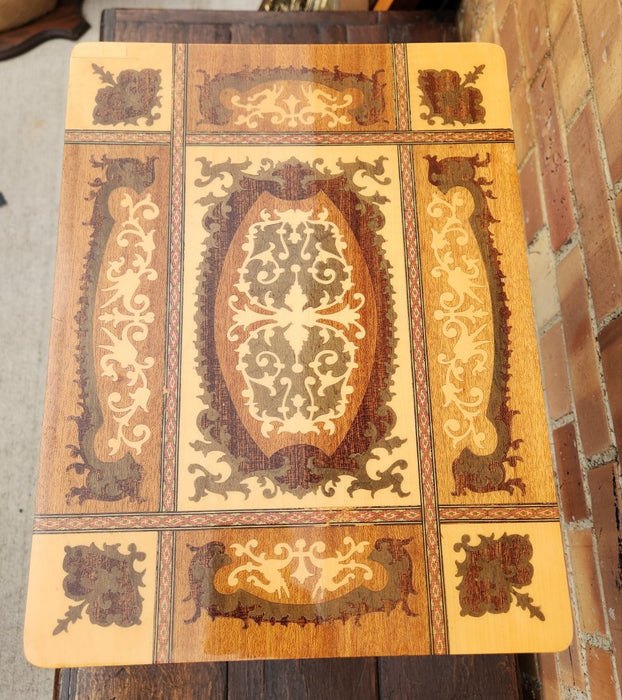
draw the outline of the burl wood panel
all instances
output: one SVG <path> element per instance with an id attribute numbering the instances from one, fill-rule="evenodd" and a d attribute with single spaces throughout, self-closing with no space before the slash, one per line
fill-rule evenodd
<path id="1" fill-rule="evenodd" d="M 53 324 L 25 639 L 28 657 L 40 665 L 65 666 L 344 656 L 432 655 L 555 650 L 566 646 L 572 632 L 530 301 L 503 53 L 492 45 L 220 46 L 116 43 L 79 45 L 72 56 Z"/>

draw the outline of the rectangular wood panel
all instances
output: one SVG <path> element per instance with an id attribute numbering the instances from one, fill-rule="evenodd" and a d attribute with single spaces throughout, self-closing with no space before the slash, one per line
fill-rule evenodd
<path id="1" fill-rule="evenodd" d="M 430 655 L 554 650 L 568 644 L 571 622 L 526 267 L 504 57 L 498 46 L 429 44 L 225 46 L 119 43 L 79 45 L 72 56 L 52 341 L 26 627 L 26 648 L 32 662 L 55 666 L 343 656 Z"/>

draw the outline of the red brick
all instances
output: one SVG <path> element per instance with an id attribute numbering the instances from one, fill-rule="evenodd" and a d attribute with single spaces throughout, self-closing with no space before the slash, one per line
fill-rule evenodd
<path id="1" fill-rule="evenodd" d="M 576 224 L 566 165 L 566 160 L 557 113 L 550 60 L 545 62 L 543 71 L 534 82 L 530 90 L 530 99 L 534 117 L 535 135 L 538 147 L 540 166 L 543 179 L 543 186 L 552 245 L 554 250 L 558 249 L 574 231 Z"/>
<path id="2" fill-rule="evenodd" d="M 611 653 L 588 644 L 586 647 L 586 661 L 590 685 L 591 697 L 600 700 L 616 700 L 615 677 Z"/>
<path id="3" fill-rule="evenodd" d="M 618 449 L 622 452 L 622 317 L 618 317 L 610 322 L 599 334 L 598 338 L 608 398 L 612 416 L 615 436 Z"/>
<path id="4" fill-rule="evenodd" d="M 459 15 L 459 26 L 461 38 L 466 41 L 472 41 L 476 40 L 476 32 L 482 27 L 484 20 L 484 16 L 488 9 L 488 0 L 471 0 L 462 5 Z"/>
<path id="5" fill-rule="evenodd" d="M 597 573 L 592 540 L 592 529 L 569 532 L 572 569 L 572 576 L 575 586 L 579 616 L 579 626 L 581 632 L 605 634 L 606 632 L 602 601 L 597 578 Z"/>
<path id="6" fill-rule="evenodd" d="M 599 568 L 601 572 L 606 609 L 608 613 L 610 630 L 613 640 L 618 667 L 622 669 L 622 608 L 620 604 L 622 587 L 622 493 L 619 468 L 615 462 L 591 470 L 588 474 L 588 479 L 592 501 L 592 507 L 594 522 L 594 530 L 597 542 Z"/>
<path id="7" fill-rule="evenodd" d="M 512 121 L 514 128 L 517 162 L 520 164 L 533 145 L 534 141 L 534 132 L 533 119 L 527 93 L 527 86 L 522 74 L 517 80 L 511 92 Z"/>
<path id="8" fill-rule="evenodd" d="M 602 124 L 602 128 L 608 162 L 612 181 L 615 183 L 622 178 L 622 95 L 616 102 L 610 114 Z"/>
<path id="9" fill-rule="evenodd" d="M 499 32 L 500 43 L 505 52 L 507 61 L 508 79 L 511 87 L 522 73 L 524 66 L 524 61 L 521 54 L 515 6 L 512 5 L 508 10 L 503 24 Z"/>
<path id="10" fill-rule="evenodd" d="M 558 37 L 553 46 L 553 59 L 556 71 L 560 101 L 564 117 L 567 124 L 580 105 L 590 86 L 585 60 L 578 19 L 574 11 L 569 11 Z"/>
<path id="11" fill-rule="evenodd" d="M 594 82 L 594 87 L 601 120 L 605 121 L 609 116 L 616 100 L 619 96 L 622 83 L 622 52 L 620 48 L 622 44 L 622 9 L 618 0 L 582 0 L 580 4 L 582 12 L 585 31 Z"/>
<path id="12" fill-rule="evenodd" d="M 519 31 L 521 39 L 523 52 L 526 58 L 527 73 L 530 78 L 535 74 L 548 48 L 547 25 L 547 18 L 546 7 L 541 0 L 521 0 L 517 5 L 518 13 Z"/>
<path id="13" fill-rule="evenodd" d="M 568 649 L 558 655 L 559 678 L 562 683 L 568 687 L 572 687 L 584 692 L 586 688 L 584 671 L 582 667 L 581 652 L 576 633 L 575 632 L 572 643 Z"/>
<path id="14" fill-rule="evenodd" d="M 567 360 L 564 345 L 563 332 L 561 323 L 557 323 L 542 336 L 540 343 L 545 395 L 550 418 L 555 420 L 569 413 L 571 409 L 571 401 L 567 367 Z"/>
<path id="15" fill-rule="evenodd" d="M 560 700 L 561 696 L 559 682 L 557 675 L 555 663 L 555 654 L 538 654 L 539 677 L 542 687 L 542 700 Z"/>
<path id="16" fill-rule="evenodd" d="M 601 382 L 597 351 L 590 321 L 586 282 L 583 271 L 579 248 L 575 247 L 558 265 L 557 276 L 564 327 L 564 334 L 570 369 L 571 382 L 582 445 L 585 453 L 588 457 L 598 454 L 610 446 L 609 430 Z"/>
<path id="17" fill-rule="evenodd" d="M 557 470 L 560 484 L 561 502 L 565 522 L 580 520 L 587 518 L 589 514 L 585 497 L 583 482 L 577 447 L 574 425 L 570 423 L 554 431 L 553 435 Z"/>
<path id="18" fill-rule="evenodd" d="M 615 203 L 619 227 L 622 229 L 622 190 L 616 198 Z"/>
<path id="19" fill-rule="evenodd" d="M 501 27 L 504 21 L 507 10 L 511 0 L 493 0 L 493 6 L 494 6 L 496 22 L 498 27 Z"/>
<path id="20" fill-rule="evenodd" d="M 495 17 L 493 12 L 489 11 L 485 19 L 479 34 L 478 40 L 481 42 L 490 43 L 498 43 L 498 36 L 496 29 Z"/>
<path id="21" fill-rule="evenodd" d="M 547 13 L 547 21 L 552 41 L 555 41 L 568 15 L 572 10 L 572 4 L 571 0 L 545 0 L 545 5 Z"/>
<path id="22" fill-rule="evenodd" d="M 602 158 L 598 146 L 595 117 L 592 105 L 588 102 L 568 134 L 568 147 L 574 187 L 578 207 L 579 223 L 585 258 L 596 315 L 599 321 L 613 312 L 622 304 L 622 257 L 617 242 L 613 216 L 609 205 L 608 192 Z"/>
<path id="23" fill-rule="evenodd" d="M 538 170 L 537 159 L 535 155 L 531 154 L 523 165 L 520 171 L 520 185 L 524 227 L 525 227 L 525 236 L 527 244 L 532 242 L 536 233 L 543 225 L 543 210 L 541 200 Z"/>

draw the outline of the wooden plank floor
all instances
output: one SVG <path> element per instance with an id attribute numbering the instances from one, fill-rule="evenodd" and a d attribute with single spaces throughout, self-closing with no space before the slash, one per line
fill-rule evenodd
<path id="1" fill-rule="evenodd" d="M 411 657 L 187 664 L 63 669 L 57 670 L 55 700 L 81 700 L 101 698 L 120 700 L 180 700 L 206 698 L 234 700 L 238 698 L 318 699 L 327 698 L 374 700 L 485 698 L 489 700 L 516 700 L 520 697 L 516 657 L 512 655 Z M 247 13 L 192 11 L 106 10 L 102 16 L 101 38 L 107 41 L 136 41 L 223 43 L 365 43 L 413 41 L 437 42 L 457 40 L 454 24 L 438 22 L 434 14 L 422 12 L 366 13 L 300 13 L 294 18 L 291 13 Z"/>
<path id="2" fill-rule="evenodd" d="M 471 700 L 475 698 L 490 700 L 519 700 L 520 694 L 515 657 L 510 655 L 417 657 L 370 659 L 347 659 L 214 663 L 63 669 L 57 671 L 55 700 L 93 700 L 114 698 L 118 700 L 264 700 L 404 700 Z"/>

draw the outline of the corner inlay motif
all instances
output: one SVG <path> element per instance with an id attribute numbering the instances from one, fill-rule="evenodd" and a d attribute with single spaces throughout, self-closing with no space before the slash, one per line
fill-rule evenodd
<path id="1" fill-rule="evenodd" d="M 161 87 L 161 70 L 147 68 L 140 70 L 122 70 L 116 78 L 111 72 L 96 64 L 92 64 L 93 71 L 107 87 L 99 88 L 95 98 L 96 105 L 93 111 L 93 125 L 99 124 L 107 126 L 126 125 L 139 125 L 139 119 L 145 119 L 144 126 L 151 126 L 161 115 L 153 110 L 161 105 L 159 94 Z"/>
<path id="2" fill-rule="evenodd" d="M 418 71 L 418 85 L 421 92 L 421 105 L 428 109 L 428 113 L 422 113 L 421 118 L 431 125 L 435 124 L 437 118 L 442 120 L 443 125 L 455 125 L 456 120 L 464 125 L 484 123 L 486 111 L 482 104 L 483 98 L 482 92 L 477 88 L 473 86 L 484 71 L 485 65 L 474 66 L 474 70 L 466 73 L 462 80 L 458 72 L 446 68 L 440 71 L 432 69 Z"/>
<path id="3" fill-rule="evenodd" d="M 134 562 L 146 559 L 145 553 L 139 552 L 134 544 L 129 545 L 127 554 L 123 554 L 119 549 L 120 545 L 104 545 L 101 549 L 92 542 L 89 546 L 83 545 L 66 547 L 63 568 L 67 573 L 63 581 L 63 588 L 66 596 L 79 604 L 69 606 L 64 618 L 60 619 L 52 634 L 69 631 L 69 625 L 77 622 L 85 612 L 91 624 L 106 627 L 114 624 L 124 628 L 140 624 L 143 604 L 143 599 L 139 592 L 139 588 L 144 586 L 143 580 L 144 572 L 138 572 L 134 567 Z"/>
<path id="4" fill-rule="evenodd" d="M 534 605 L 532 597 L 528 593 L 518 590 L 532 584 L 534 569 L 531 563 L 533 548 L 528 535 L 509 535 L 505 534 L 498 538 L 480 535 L 480 542 L 476 545 L 470 545 L 470 536 L 463 535 L 461 542 L 454 545 L 455 552 L 465 551 L 465 561 L 457 562 L 457 576 L 463 578 L 458 587 L 461 615 L 479 617 L 487 613 L 507 613 L 510 609 L 513 601 L 520 608 L 529 612 L 530 616 L 544 621 L 545 617 L 540 608 Z"/>

